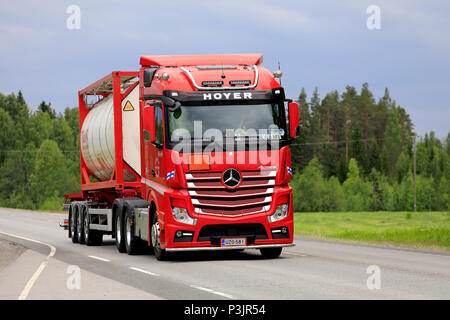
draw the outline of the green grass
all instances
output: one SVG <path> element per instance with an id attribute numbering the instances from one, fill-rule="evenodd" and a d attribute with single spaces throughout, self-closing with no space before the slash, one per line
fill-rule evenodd
<path id="1" fill-rule="evenodd" d="M 317 238 L 325 238 L 367 242 L 420 248 L 432 248 L 450 250 L 450 212 L 337 212 L 327 212 L 309 213 L 297 212 L 294 216 L 294 225 L 296 234 L 302 236 Z"/>

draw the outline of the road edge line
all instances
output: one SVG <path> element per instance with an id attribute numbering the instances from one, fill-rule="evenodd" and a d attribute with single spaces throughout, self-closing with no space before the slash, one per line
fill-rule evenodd
<path id="1" fill-rule="evenodd" d="M 34 284 L 37 280 L 39 276 L 48 264 L 50 258 L 54 256 L 56 249 L 55 247 L 49 244 L 36 240 L 25 237 L 12 234 L 0 231 L 0 234 L 4 234 L 4 235 L 32 242 L 45 245 L 49 247 L 50 248 L 50 252 L 45 261 L 42 262 L 27 283 L 18 298 L 18 300 L 24 300 L 26 299 Z"/>

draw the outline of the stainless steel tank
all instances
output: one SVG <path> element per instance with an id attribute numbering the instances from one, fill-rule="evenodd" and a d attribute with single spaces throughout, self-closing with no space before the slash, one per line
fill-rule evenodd
<path id="1" fill-rule="evenodd" d="M 113 95 L 111 94 L 96 104 L 88 113 L 82 126 L 80 137 L 81 152 L 86 165 L 95 177 L 103 181 L 110 179 L 115 167 L 115 151 L 114 120 Z M 124 170 L 124 181 L 134 181 L 135 178 L 129 171 Z"/>

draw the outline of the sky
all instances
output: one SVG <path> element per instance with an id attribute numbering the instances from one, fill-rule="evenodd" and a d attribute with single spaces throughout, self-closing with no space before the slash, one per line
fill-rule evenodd
<path id="1" fill-rule="evenodd" d="M 0 92 L 4 94 L 22 92 L 30 108 L 36 109 L 41 101 L 48 101 L 58 112 L 77 105 L 77 91 L 83 88 L 114 70 L 138 70 L 140 55 L 180 54 L 262 53 L 264 57 L 263 66 L 272 71 L 277 70 L 279 61 L 283 74 L 282 83 L 288 97 L 296 99 L 304 87 L 309 97 L 316 86 L 322 96 L 333 90 L 344 91 L 347 84 L 359 89 L 366 81 L 377 100 L 383 96 L 385 88 L 389 88 L 391 97 L 411 115 L 417 134 L 422 135 L 432 130 L 441 138 L 446 137 L 450 128 L 450 1 L 382 0 L 333 1 L 329 0 L 304 1 L 294 0 L 217 0 L 203 1 L 169 0 L 117 1 L 113 0 L 79 1 L 32 1 L 17 0 L 0 2 Z M 73 12 L 69 9 L 74 5 L 79 8 L 79 28 L 74 28 Z M 378 8 L 379 15 L 368 9 L 372 4 Z"/>

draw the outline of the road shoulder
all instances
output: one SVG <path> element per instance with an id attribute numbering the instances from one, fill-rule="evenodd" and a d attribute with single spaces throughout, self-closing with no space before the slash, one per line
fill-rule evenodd
<path id="1" fill-rule="evenodd" d="M 0 271 L 4 269 L 18 258 L 26 251 L 25 247 L 19 244 L 3 239 L 0 238 Z"/>

